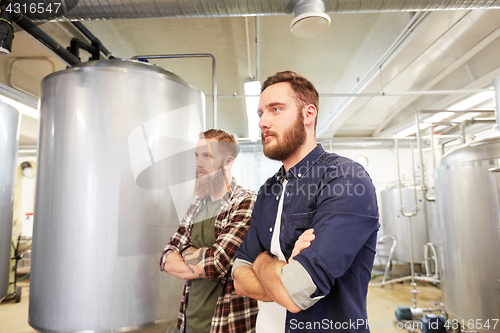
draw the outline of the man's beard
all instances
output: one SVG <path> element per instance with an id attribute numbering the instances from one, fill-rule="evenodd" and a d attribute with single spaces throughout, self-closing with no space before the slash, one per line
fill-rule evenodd
<path id="1" fill-rule="evenodd" d="M 206 174 L 202 176 L 197 176 L 195 183 L 195 187 L 194 192 L 195 196 L 200 197 L 206 197 L 211 195 L 221 190 L 225 184 L 223 172 L 223 168 L 219 167 L 216 171 Z"/>
<path id="2" fill-rule="evenodd" d="M 277 144 L 271 147 L 262 140 L 264 155 L 272 160 L 283 161 L 287 159 L 304 144 L 306 137 L 306 130 L 303 123 L 304 115 L 299 111 L 295 122 L 281 134 L 275 132 L 269 131 L 270 134 L 274 135 Z"/>

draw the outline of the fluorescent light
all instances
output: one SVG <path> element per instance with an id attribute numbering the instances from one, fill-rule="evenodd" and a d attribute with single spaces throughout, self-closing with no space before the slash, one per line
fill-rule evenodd
<path id="1" fill-rule="evenodd" d="M 436 123 L 441 121 L 454 115 L 456 113 L 452 112 L 440 112 L 436 114 L 425 120 L 423 121 L 425 122 L 420 123 L 420 130 L 423 130 L 428 128 L 433 125 L 430 123 Z M 417 131 L 417 126 L 416 124 L 414 125 L 409 127 L 397 133 L 396 132 L 396 137 L 399 138 L 404 138 L 411 135 L 415 134 Z"/>
<path id="2" fill-rule="evenodd" d="M 247 115 L 248 123 L 248 136 L 251 141 L 257 141 L 260 137 L 260 130 L 258 126 L 259 118 L 257 113 L 258 109 L 259 98 L 261 85 L 259 81 L 250 81 L 244 83 L 244 89 L 245 95 L 254 95 L 254 97 L 245 97 Z"/>
<path id="3" fill-rule="evenodd" d="M 494 98 L 495 94 L 495 91 L 491 90 L 493 91 L 485 91 L 472 96 L 451 106 L 446 110 L 452 111 L 467 110 L 492 98 Z"/>
<path id="4" fill-rule="evenodd" d="M 411 135 L 416 133 L 417 129 L 417 125 L 413 125 L 409 127 L 397 133 L 396 132 L 396 137 L 399 138 L 404 138 Z M 420 130 L 426 129 L 427 128 L 431 126 L 431 124 L 421 123 L 420 126 Z"/>
<path id="5" fill-rule="evenodd" d="M 0 100 L 12 106 L 20 112 L 28 116 L 38 119 L 39 117 L 39 111 L 26 105 L 13 100 L 7 97 L 0 95 Z"/>
<path id="6" fill-rule="evenodd" d="M 441 121 L 454 115 L 456 113 L 452 112 L 440 112 L 436 114 L 427 119 L 424 120 L 424 122 L 429 123 L 436 123 Z"/>

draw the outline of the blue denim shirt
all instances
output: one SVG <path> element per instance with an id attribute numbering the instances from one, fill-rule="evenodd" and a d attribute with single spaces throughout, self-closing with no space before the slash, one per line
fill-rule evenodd
<path id="1" fill-rule="evenodd" d="M 270 251 L 271 240 L 280 198 L 283 190 L 282 177 L 287 177 L 279 240 L 282 252 L 288 261 L 296 240 L 307 229 L 314 228 L 315 239 L 310 246 L 294 258 L 307 272 L 315 289 L 298 306 L 304 310 L 294 314 L 287 311 L 286 324 L 286 332 L 327 332 L 332 331 L 355 332 L 369 332 L 366 310 L 366 297 L 375 253 L 376 237 L 379 226 L 376 193 L 370 178 L 362 166 L 349 159 L 325 151 L 321 145 L 317 145 L 306 157 L 285 173 L 283 167 L 260 188 L 252 214 L 251 225 L 242 244 L 236 254 L 237 261 L 252 263 L 261 252 Z M 297 275 L 285 274 L 286 268 L 293 265 L 289 264 L 284 267 L 281 276 L 284 285 L 297 282 L 284 280 L 298 279 Z"/>

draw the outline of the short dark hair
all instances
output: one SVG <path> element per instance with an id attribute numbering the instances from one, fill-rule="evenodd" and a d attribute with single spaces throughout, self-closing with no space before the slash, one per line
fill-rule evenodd
<path id="1" fill-rule="evenodd" d="M 231 156 L 234 158 L 236 158 L 238 154 L 238 145 L 236 140 L 234 136 L 222 130 L 218 129 L 211 129 L 200 133 L 199 138 L 207 140 L 210 139 L 216 139 L 220 144 L 218 145 L 220 149 L 225 155 L 224 157 Z"/>
<path id="2" fill-rule="evenodd" d="M 286 82 L 290 84 L 295 94 L 295 97 L 298 108 L 301 109 L 305 106 L 310 104 L 314 105 L 318 113 L 319 110 L 319 95 L 316 89 L 312 83 L 304 77 L 292 71 L 281 71 L 267 78 L 264 82 L 261 88 L 261 93 L 268 87 L 275 84 L 279 83 Z M 316 131 L 317 120 L 316 116 L 315 123 L 315 129 Z"/>

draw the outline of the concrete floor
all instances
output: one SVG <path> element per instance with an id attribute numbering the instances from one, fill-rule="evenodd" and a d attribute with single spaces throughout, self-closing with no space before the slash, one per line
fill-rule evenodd
<path id="1" fill-rule="evenodd" d="M 389 330 L 398 330 L 402 332 L 408 332 L 404 329 L 398 329 L 394 321 L 394 312 L 397 306 L 411 306 L 411 288 L 409 282 L 388 285 L 384 287 L 373 286 L 369 287 L 367 302 L 368 314 L 368 320 L 371 332 L 376 333 L 386 332 Z M 21 303 L 16 303 L 13 301 L 4 302 L 0 303 L 0 333 L 29 333 L 36 332 L 28 323 L 29 291 L 29 278 L 18 283 L 18 286 L 23 286 Z M 429 284 L 423 284 L 419 283 L 416 289 L 420 291 L 418 295 L 418 307 L 433 307 L 435 303 L 441 303 L 441 294 L 439 289 Z M 381 282 L 381 277 L 373 279 L 373 283 Z"/>

